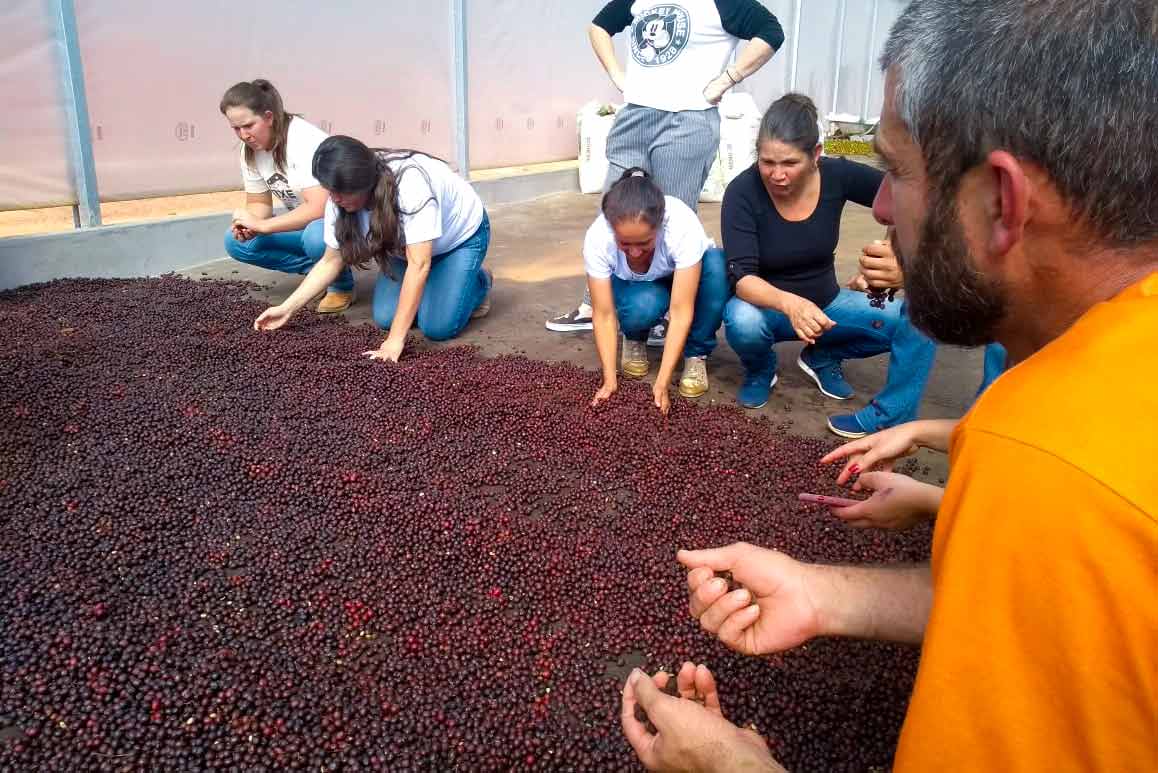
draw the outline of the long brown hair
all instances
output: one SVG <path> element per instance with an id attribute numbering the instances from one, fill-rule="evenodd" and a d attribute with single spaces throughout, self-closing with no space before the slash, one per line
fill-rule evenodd
<path id="1" fill-rule="evenodd" d="M 393 276 L 390 258 L 404 256 L 406 243 L 402 225 L 402 215 L 413 215 L 432 202 L 436 203 L 433 193 L 413 211 L 402 210 L 398 202 L 398 182 L 402 175 L 417 170 L 430 183 L 428 172 L 415 165 L 408 165 L 397 173 L 388 165 L 392 162 L 407 159 L 421 153 L 415 150 L 371 148 L 353 137 L 337 135 L 326 138 L 317 148 L 312 162 L 312 174 L 326 190 L 346 194 L 370 192 L 371 197 L 366 206 L 370 213 L 368 233 L 363 234 L 359 220 L 359 213 L 350 213 L 337 206 L 335 232 L 344 264 L 365 268 L 371 259 L 375 260 L 383 271 Z"/>
<path id="2" fill-rule="evenodd" d="M 222 97 L 220 104 L 220 111 L 224 116 L 228 108 L 243 107 L 250 109 L 256 116 L 263 117 L 266 112 L 272 113 L 272 129 L 273 141 L 270 149 L 276 169 L 284 174 L 286 170 L 287 139 L 289 123 L 295 115 L 285 111 L 280 93 L 268 80 L 258 78 L 249 82 L 240 82 L 229 88 Z M 245 161 L 250 168 L 254 168 L 255 153 L 252 147 L 244 145 Z"/>

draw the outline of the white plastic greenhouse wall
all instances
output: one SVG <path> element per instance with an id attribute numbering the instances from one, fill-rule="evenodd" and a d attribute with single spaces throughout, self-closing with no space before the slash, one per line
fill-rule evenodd
<path id="1" fill-rule="evenodd" d="M 97 188 L 102 202 L 238 188 L 237 142 L 217 109 L 220 94 L 235 81 L 265 76 L 279 87 L 288 107 L 331 132 L 349 134 L 375 145 L 421 148 L 454 162 L 466 148 L 471 169 L 533 164 L 577 157 L 576 110 L 590 99 L 614 101 L 617 96 L 588 46 L 586 29 L 602 2 L 545 2 L 541 0 L 347 0 L 337 3 L 297 0 L 180 3 L 137 0 L 6 0 L 0 12 L 0 75 L 6 108 L 0 122 L 0 210 L 74 204 L 78 201 L 75 169 L 74 124 L 60 16 L 73 8 Z M 786 43 L 769 64 L 740 88 L 750 91 L 761 108 L 792 87 L 812 95 L 823 114 L 872 120 L 879 112 L 881 81 L 875 59 L 903 0 L 763 0 L 785 28 Z M 465 9 L 465 63 L 456 59 L 455 9 Z M 466 121 L 458 121 L 456 87 L 465 74 Z M 466 125 L 466 143 L 460 143 L 460 125 Z"/>

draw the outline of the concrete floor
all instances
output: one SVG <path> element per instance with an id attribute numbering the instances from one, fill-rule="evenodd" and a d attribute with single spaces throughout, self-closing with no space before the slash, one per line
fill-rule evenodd
<path id="1" fill-rule="evenodd" d="M 570 310 L 579 300 L 584 284 L 581 255 L 582 237 L 598 210 L 598 196 L 564 192 L 531 201 L 491 207 L 492 241 L 486 263 L 496 277 L 490 316 L 473 322 L 456 342 L 475 345 L 486 355 L 517 354 L 548 361 L 569 361 L 596 370 L 597 358 L 590 332 L 565 334 L 549 332 L 542 325 L 547 318 Z M 780 379 L 767 406 L 748 415 L 763 415 L 796 434 L 836 439 L 826 428 L 827 415 L 859 409 L 884 385 L 888 357 L 845 362 L 845 376 L 858 392 L 855 398 L 843 403 L 825 398 L 795 364 L 800 344 L 779 344 Z M 982 351 L 941 348 L 920 410 L 922 418 L 959 418 L 967 409 L 982 377 Z M 855 274 L 861 246 L 883 237 L 884 228 L 874 221 L 869 210 L 851 204 L 845 210 L 837 256 L 837 280 L 844 282 Z M 298 284 L 297 277 L 250 267 L 227 259 L 189 269 L 188 276 L 251 280 L 268 286 L 259 294 L 273 303 L 281 302 Z M 719 331 L 720 345 L 708 364 L 712 389 L 697 402 L 732 405 L 743 374 L 738 359 Z M 357 274 L 358 301 L 345 317 L 352 323 L 371 323 L 369 302 L 377 274 L 367 270 Z M 702 204 L 699 212 L 710 234 L 720 243 L 719 204 Z M 945 457 L 923 454 L 922 463 L 930 468 L 926 478 L 935 483 L 945 477 Z M 653 370 L 658 366 L 659 349 L 652 350 Z"/>

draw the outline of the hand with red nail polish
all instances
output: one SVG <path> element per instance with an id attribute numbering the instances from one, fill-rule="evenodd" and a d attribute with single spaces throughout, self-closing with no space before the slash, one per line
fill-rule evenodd
<path id="1" fill-rule="evenodd" d="M 842 445 L 822 458 L 820 463 L 827 464 L 841 460 L 848 460 L 838 476 L 837 483 L 843 486 L 851 477 L 870 470 L 891 472 L 897 460 L 916 453 L 921 447 L 947 452 L 950 437 L 957 422 L 949 419 L 911 422 L 886 429 Z M 854 490 L 861 490 L 859 482 L 853 484 Z"/>

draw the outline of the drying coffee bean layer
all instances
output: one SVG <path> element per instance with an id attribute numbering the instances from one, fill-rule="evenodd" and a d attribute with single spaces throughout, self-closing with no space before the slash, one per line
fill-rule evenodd
<path id="1" fill-rule="evenodd" d="M 397 367 L 358 356 L 381 341 L 380 332 L 303 312 L 284 331 L 258 335 L 249 326 L 261 308 L 244 285 L 166 278 L 138 281 L 61 281 L 0 294 L 0 632 L 0 770 L 362 769 L 417 770 L 634 770 L 638 766 L 618 727 L 619 685 L 631 666 L 674 669 L 686 658 L 711 666 L 729 718 L 760 729 L 781 761 L 797 770 L 860 770 L 889 765 L 915 671 L 915 649 L 832 639 L 762 660 L 734 655 L 701 631 L 688 614 L 684 571 L 673 560 L 676 549 L 750 540 L 811 561 L 922 561 L 930 533 L 855 531 L 795 498 L 799 491 L 841 494 L 817 460 L 832 444 L 793 437 L 731 409 L 695 407 L 674 399 L 670 418 L 659 417 L 644 385 L 628 384 L 601 410 L 587 408 L 597 374 L 512 356 L 487 359 L 466 348 L 411 349 Z"/>

